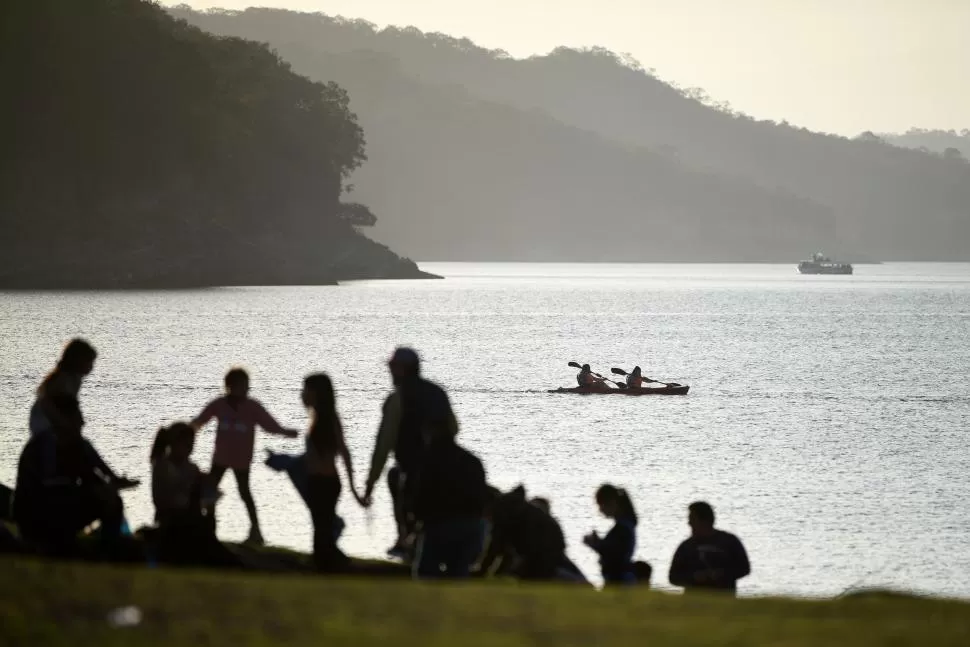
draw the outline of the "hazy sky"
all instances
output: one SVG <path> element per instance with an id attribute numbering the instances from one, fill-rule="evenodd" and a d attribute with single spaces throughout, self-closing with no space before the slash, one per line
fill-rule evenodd
<path id="1" fill-rule="evenodd" d="M 280 7 L 365 19 L 382 26 L 393 24 L 467 37 L 486 47 L 504 49 L 515 56 L 543 53 L 559 45 L 599 45 L 632 54 L 661 77 L 684 86 L 702 86 L 708 94 L 758 118 L 782 119 L 814 129 L 853 135 L 864 130 L 901 131 L 913 126 L 937 128 L 970 128 L 970 0 L 190 0 L 192 7 L 244 8 L 251 5 Z"/>

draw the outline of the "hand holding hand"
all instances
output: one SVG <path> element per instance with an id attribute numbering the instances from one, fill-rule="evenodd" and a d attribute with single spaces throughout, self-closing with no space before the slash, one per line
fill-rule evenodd
<path id="1" fill-rule="evenodd" d="M 140 484 L 140 480 L 136 480 L 130 479 L 126 477 L 119 477 L 114 481 L 114 485 L 116 489 L 121 490 L 125 490 L 132 489 L 136 487 Z"/>

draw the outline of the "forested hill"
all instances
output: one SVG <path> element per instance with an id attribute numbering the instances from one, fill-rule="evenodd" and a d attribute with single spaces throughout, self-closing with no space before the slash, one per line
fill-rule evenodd
<path id="1" fill-rule="evenodd" d="M 970 253 L 970 166 L 941 156 L 892 146 L 869 133 L 850 139 L 754 119 L 713 103 L 701 91 L 680 89 L 662 81 L 630 59 L 599 49 L 584 51 L 563 49 L 521 61 L 478 47 L 469 41 L 407 28 L 378 29 L 367 22 L 274 10 L 195 13 L 182 7 L 173 12 L 210 31 L 266 41 L 299 72 L 316 79 L 333 78 L 349 89 L 352 107 L 368 134 L 370 163 L 354 175 L 355 196 L 383 214 L 374 236 L 422 258 L 624 259 L 661 260 L 793 260 L 817 247 L 838 255 L 879 259 L 966 259 Z"/>
<path id="2" fill-rule="evenodd" d="M 914 128 L 902 134 L 878 134 L 880 138 L 893 145 L 937 153 L 951 160 L 970 160 L 970 129 L 963 129 L 959 132 L 952 130 L 933 130 Z"/>
<path id="3" fill-rule="evenodd" d="M 334 83 L 320 84 L 299 76 L 264 46 L 236 38 L 218 38 L 179 21 L 152 3 L 134 0 L 7 0 L 0 11 L 0 67 L 5 88 L 0 114 L 7 129 L 0 152 L 0 287 L 80 288 L 329 283 L 340 279 L 421 276 L 415 265 L 359 234 L 354 227 L 373 220 L 367 208 L 339 202 L 348 176 L 365 161 L 363 133 L 349 109 L 347 93 Z"/>

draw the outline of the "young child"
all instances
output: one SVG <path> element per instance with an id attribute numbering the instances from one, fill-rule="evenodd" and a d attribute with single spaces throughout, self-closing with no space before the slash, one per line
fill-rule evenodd
<path id="1" fill-rule="evenodd" d="M 249 398 L 249 376 L 243 369 L 235 368 L 227 373 L 224 381 L 227 394 L 211 402 L 190 424 L 196 430 L 200 429 L 215 417 L 217 422 L 216 440 L 210 475 L 212 487 L 217 487 L 226 471 L 231 469 L 235 475 L 240 495 L 246 507 L 250 522 L 250 532 L 246 543 L 261 545 L 263 541 L 254 500 L 250 490 L 249 477 L 255 442 L 255 429 L 257 425 L 267 432 L 295 439 L 299 434 L 296 430 L 282 428 L 258 401 Z"/>
<path id="2" fill-rule="evenodd" d="M 209 487 L 206 476 L 190 458 L 194 446 L 195 430 L 187 423 L 176 423 L 169 427 L 160 429 L 156 437 L 151 453 L 152 475 L 152 493 L 159 530 L 159 557 L 168 563 L 229 566 L 238 565 L 238 561 L 232 553 L 218 542 L 215 536 L 213 508 L 217 495 L 214 489 Z"/>
<path id="3" fill-rule="evenodd" d="M 596 500 L 603 515 L 614 520 L 616 525 L 602 539 L 594 532 L 584 537 L 584 543 L 599 554 L 601 570 L 605 585 L 624 584 L 632 584 L 636 582 L 632 560 L 636 544 L 637 515 L 625 490 L 604 483 L 596 493 Z"/>

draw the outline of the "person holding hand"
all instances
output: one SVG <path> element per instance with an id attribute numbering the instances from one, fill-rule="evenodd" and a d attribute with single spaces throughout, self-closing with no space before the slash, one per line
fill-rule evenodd
<path id="1" fill-rule="evenodd" d="M 264 543 L 259 524 L 256 507 L 250 488 L 250 468 L 254 451 L 256 425 L 270 433 L 295 439 L 299 434 L 296 430 L 283 428 L 265 409 L 259 402 L 248 397 L 250 383 L 248 373 L 240 368 L 234 368 L 227 373 L 224 379 L 226 395 L 210 402 L 190 424 L 197 431 L 213 419 L 217 420 L 215 447 L 210 474 L 212 488 L 217 488 L 226 471 L 231 469 L 235 475 L 240 496 L 245 504 L 250 522 L 250 532 L 246 543 L 260 545 Z"/>

